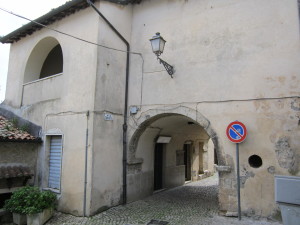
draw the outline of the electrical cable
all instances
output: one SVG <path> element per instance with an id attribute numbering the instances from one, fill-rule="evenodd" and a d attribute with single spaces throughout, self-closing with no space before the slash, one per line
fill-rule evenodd
<path id="1" fill-rule="evenodd" d="M 279 100 L 295 98 L 300 98 L 300 96 L 284 96 L 282 97 L 273 97 L 257 98 L 239 99 L 235 99 L 217 100 L 208 100 L 189 102 L 182 102 L 170 104 L 171 103 L 166 104 L 168 103 L 150 104 L 144 104 L 141 106 L 173 106 L 185 104 L 195 104 L 210 103 L 219 103 L 236 102 L 240 102 L 255 101 L 272 100 Z M 132 104 L 131 106 L 133 106 Z"/>
<path id="2" fill-rule="evenodd" d="M 274 97 L 259 98 L 239 99 L 215 100 L 208 100 L 193 102 L 185 102 L 170 104 L 142 104 L 143 100 L 143 85 L 144 73 L 148 73 L 149 72 L 144 72 L 144 59 L 142 53 L 129 51 L 130 54 L 134 54 L 140 56 L 142 60 L 142 71 L 141 90 L 140 103 L 140 107 L 145 106 L 162 105 L 166 106 L 186 104 L 198 104 L 196 105 L 203 103 L 216 103 L 237 102 L 253 101 L 264 100 L 278 100 L 292 98 L 300 98 L 300 96 L 294 96 Z M 67 33 L 51 28 L 45 25 L 20 15 L 8 10 L 4 9 L 0 7 L 0 10 L 26 20 L 34 23 L 45 28 L 69 37 L 100 47 L 108 49 L 125 53 L 129 52 L 128 51 L 114 48 L 99 44 L 83 39 Z"/>
<path id="3" fill-rule="evenodd" d="M 43 27 L 47 29 L 75 39 L 90 44 L 100 47 L 120 52 L 127 53 L 127 52 L 130 54 L 138 55 L 141 57 L 142 61 L 142 71 L 141 90 L 140 103 L 140 107 L 142 106 L 143 96 L 143 88 L 144 70 L 144 59 L 142 53 L 123 50 L 110 47 L 92 42 L 75 36 L 58 30 L 48 27 L 48 26 L 38 22 L 34 20 L 32 20 L 26 17 L 13 12 L 2 8 L 0 6 L 0 10 L 15 16 L 31 22 Z M 146 72 L 149 73 L 151 72 Z"/>
<path id="4" fill-rule="evenodd" d="M 110 47 L 86 40 L 64 32 L 48 27 L 48 26 L 38 22 L 34 20 L 32 20 L 26 17 L 13 12 L 2 8 L 0 6 L 0 10 L 4 11 L 5 12 L 15 16 L 31 22 L 36 24 L 47 29 L 61 34 L 78 40 L 81 41 L 104 48 L 116 51 L 127 53 L 128 51 L 115 48 Z M 133 52 L 129 51 L 130 54 L 142 55 L 142 54 L 137 52 Z"/>

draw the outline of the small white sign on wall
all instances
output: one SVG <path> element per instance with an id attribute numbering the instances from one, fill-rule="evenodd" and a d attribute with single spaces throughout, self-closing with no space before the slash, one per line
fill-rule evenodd
<path id="1" fill-rule="evenodd" d="M 171 141 L 171 137 L 167 136 L 159 136 L 156 142 L 157 143 L 169 143 Z"/>
<path id="2" fill-rule="evenodd" d="M 113 115 L 109 113 L 104 113 L 104 120 L 108 121 L 112 121 L 113 119 Z"/>

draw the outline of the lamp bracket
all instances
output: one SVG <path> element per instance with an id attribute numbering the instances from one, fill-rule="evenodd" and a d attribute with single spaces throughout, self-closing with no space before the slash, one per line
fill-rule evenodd
<path id="1" fill-rule="evenodd" d="M 172 78 L 174 77 L 172 75 L 174 74 L 174 70 L 173 66 L 172 66 L 160 58 L 158 56 L 157 59 L 158 59 L 160 64 L 164 64 L 163 65 L 168 73 L 171 77 Z"/>

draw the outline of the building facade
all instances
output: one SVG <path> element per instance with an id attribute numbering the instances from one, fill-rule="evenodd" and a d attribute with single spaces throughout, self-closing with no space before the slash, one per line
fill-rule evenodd
<path id="1" fill-rule="evenodd" d="M 245 1 L 231 0 L 187 0 L 91 1 L 96 10 L 85 1 L 73 0 L 35 20 L 48 26 L 44 28 L 32 22 L 0 39 L 2 43 L 11 43 L 6 99 L 1 107 L 42 127 L 40 134 L 44 144 L 39 150 L 37 171 L 39 186 L 58 192 L 59 198 L 58 210 L 78 215 L 92 215 L 115 205 L 136 200 L 152 194 L 156 190 L 182 185 L 187 180 L 197 180 L 204 171 L 214 172 L 214 166 L 219 174 L 219 210 L 224 215 L 237 211 L 235 145 L 229 141 L 226 135 L 226 128 L 230 122 L 238 120 L 246 125 L 248 132 L 247 139 L 240 145 L 241 205 L 243 214 L 250 216 L 274 217 L 279 212 L 274 197 L 274 174 L 300 176 L 299 163 L 300 150 L 299 131 L 300 112 L 299 89 L 300 76 L 299 72 L 300 56 L 298 4 L 296 0 L 249 0 Z M 172 79 L 153 53 L 149 40 L 158 30 L 167 41 L 162 58 L 175 67 L 175 72 Z"/>

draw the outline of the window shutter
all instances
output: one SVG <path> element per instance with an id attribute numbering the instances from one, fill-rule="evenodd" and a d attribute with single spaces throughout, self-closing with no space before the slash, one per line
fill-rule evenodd
<path id="1" fill-rule="evenodd" d="M 49 188 L 58 189 L 60 189 L 61 168 L 62 150 L 62 136 L 52 136 L 50 140 L 50 148 L 49 167 L 49 173 L 48 184 Z"/>

